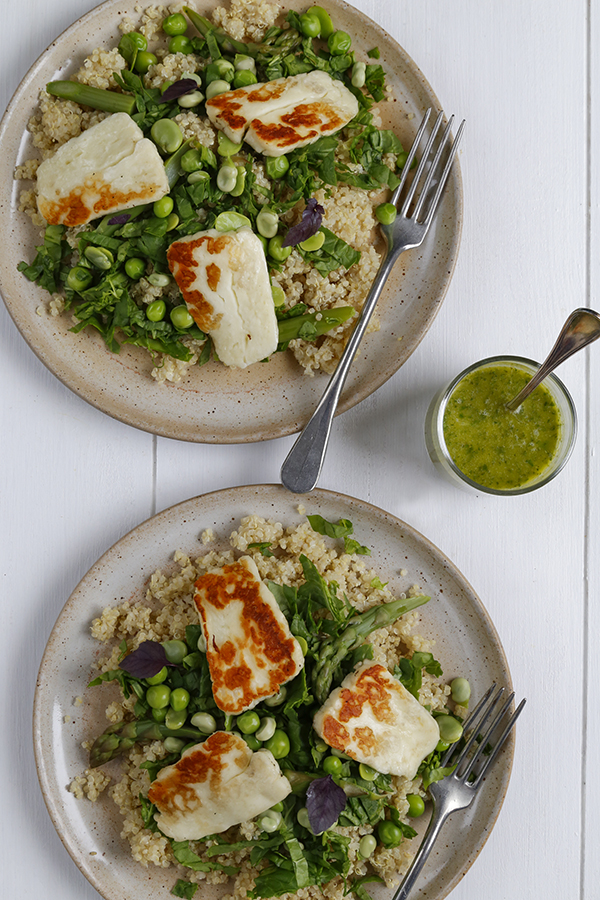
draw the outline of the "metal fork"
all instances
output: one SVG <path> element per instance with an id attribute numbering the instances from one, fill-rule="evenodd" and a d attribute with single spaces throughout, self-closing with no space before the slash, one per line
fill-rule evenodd
<path id="1" fill-rule="evenodd" d="M 404 166 L 400 183 L 393 193 L 390 202 L 398 207 L 398 214 L 393 224 L 380 226 L 386 242 L 387 249 L 355 327 L 331 379 L 313 415 L 294 444 L 281 469 L 281 479 L 284 486 L 296 493 L 310 492 L 317 483 L 328 443 L 332 422 L 347 375 L 382 290 L 398 256 L 405 250 L 417 247 L 423 242 L 439 205 L 465 124 L 464 119 L 453 142 L 449 145 L 453 116 L 449 121 L 440 139 L 434 157 L 430 159 L 435 141 L 443 121 L 443 112 L 439 113 L 426 144 L 414 176 L 408 187 L 408 176 L 432 112 L 429 108 L 423 119 Z M 399 199 L 406 187 L 406 195 L 400 208 Z"/>
<path id="2" fill-rule="evenodd" d="M 420 847 L 400 886 L 391 900 L 405 900 L 412 889 L 448 816 L 458 810 L 467 808 L 475 799 L 487 772 L 503 746 L 525 704 L 525 698 L 508 719 L 488 755 L 488 743 L 502 723 L 514 699 L 514 693 L 510 694 L 498 710 L 487 728 L 487 724 L 506 690 L 493 683 L 465 723 L 464 730 L 467 740 L 458 757 L 451 759 L 456 751 L 451 746 L 440 762 L 441 766 L 455 765 L 454 771 L 440 781 L 430 785 L 429 790 L 433 803 L 432 816 Z"/>

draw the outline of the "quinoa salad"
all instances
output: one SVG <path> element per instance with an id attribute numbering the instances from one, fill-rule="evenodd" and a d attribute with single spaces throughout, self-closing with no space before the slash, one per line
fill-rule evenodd
<path id="1" fill-rule="evenodd" d="M 326 10 L 318 6 L 283 15 L 278 4 L 269 0 L 233 0 L 228 8 L 217 7 L 209 20 L 193 5 L 135 6 L 137 17 L 121 16 L 115 45 L 95 48 L 68 81 L 49 82 L 28 127 L 38 155 L 17 168 L 14 176 L 24 183 L 18 207 L 42 230 L 37 253 L 19 265 L 22 274 L 49 293 L 40 314 L 71 317 L 73 331 L 98 331 L 115 354 L 124 342 L 148 350 L 149 372 L 158 383 L 180 383 L 191 368 L 215 361 L 242 367 L 247 363 L 220 359 L 210 317 L 199 315 L 167 257 L 170 247 L 197 234 L 247 232 L 260 243 L 274 333 L 273 351 L 290 351 L 305 374 L 333 372 L 380 264 L 377 223 L 387 214 L 386 194 L 398 184 L 406 154 L 396 134 L 382 127 L 380 104 L 391 97 L 377 46 L 360 55 L 352 48 L 352 36 L 338 30 Z M 46 219 L 38 173 L 71 143 L 119 116 L 129 116 L 161 157 L 168 184 L 159 200 L 116 208 L 81 224 Z M 316 137 L 278 155 L 230 140 L 207 107 L 218 98 L 274 83 L 316 76 L 327 79 L 356 105 L 356 111 L 337 132 L 323 127 Z M 253 314 L 259 331 L 262 312 Z M 375 316 L 368 330 L 380 329 Z M 213 309 L 213 324 L 222 316 Z"/>
<path id="2" fill-rule="evenodd" d="M 170 572 L 157 571 L 150 577 L 145 600 L 108 607 L 91 624 L 91 635 L 104 646 L 92 669 L 91 690 L 110 693 L 105 722 L 83 744 L 90 766 L 74 778 L 68 789 L 83 802 L 115 803 L 122 817 L 122 835 L 139 865 L 173 868 L 172 894 L 191 899 L 201 884 L 219 885 L 225 900 L 262 897 L 341 898 L 350 891 L 361 900 L 368 900 L 368 883 L 396 886 L 414 855 L 415 820 L 426 810 L 429 785 L 452 771 L 440 764 L 448 746 L 460 741 L 471 688 L 463 677 L 446 682 L 431 641 L 419 632 L 419 607 L 430 600 L 414 583 L 393 597 L 379 573 L 368 566 L 369 547 L 363 546 L 348 519 L 332 523 L 312 514 L 294 528 L 253 515 L 243 518 L 229 538 L 230 550 L 210 550 L 217 536 L 209 529 L 201 535 L 205 551 L 198 559 L 176 551 Z M 300 651 L 301 668 L 272 695 L 263 697 L 239 714 L 224 713 L 215 700 L 221 696 L 209 656 L 213 638 L 199 610 L 198 595 L 205 580 L 230 573 L 244 561 L 257 575 Z M 237 741 L 251 760 L 266 756 L 286 787 L 283 798 L 244 818 L 246 795 L 241 787 L 232 825 L 198 839 L 160 828 L 165 819 L 158 788 L 187 760 L 218 739 Z M 319 706 L 322 713 L 357 673 L 372 668 L 382 672 L 434 726 L 433 746 L 406 775 L 387 774 L 335 746 L 336 741 L 317 725 Z"/>

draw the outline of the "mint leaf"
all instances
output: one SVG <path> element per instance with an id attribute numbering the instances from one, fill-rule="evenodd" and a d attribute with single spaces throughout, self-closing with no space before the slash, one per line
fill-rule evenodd
<path id="1" fill-rule="evenodd" d="M 198 888 L 198 885 L 191 882 L 186 881 L 182 879 L 178 879 L 174 886 L 171 890 L 171 894 L 184 900 L 192 900 Z"/>

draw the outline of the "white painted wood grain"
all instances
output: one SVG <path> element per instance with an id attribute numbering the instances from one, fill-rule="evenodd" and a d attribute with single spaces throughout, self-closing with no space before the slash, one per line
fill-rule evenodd
<path id="1" fill-rule="evenodd" d="M 468 118 L 461 163 L 465 190 L 465 219 L 460 259 L 446 300 L 427 337 L 406 365 L 376 394 L 336 421 L 320 486 L 363 498 L 403 518 L 437 544 L 471 581 L 494 620 L 508 656 L 517 693 L 529 700 L 519 726 L 513 778 L 502 814 L 478 861 L 452 894 L 453 900 L 533 898 L 597 900 L 600 866 L 595 846 L 600 828 L 600 716 L 593 691 L 600 677 L 597 557 L 600 543 L 598 402 L 600 345 L 566 363 L 559 373 L 573 394 L 581 420 L 577 447 L 566 471 L 544 490 L 519 499 L 466 495 L 441 480 L 426 457 L 422 431 L 426 408 L 437 387 L 475 359 L 509 351 L 541 360 L 570 309 L 595 304 L 600 288 L 600 190 L 596 169 L 600 151 L 599 0 L 562 2 L 551 0 L 497 4 L 434 0 L 394 4 L 380 0 L 357 0 L 357 6 L 386 27 L 421 67 L 446 110 Z M 17 735 L 1 743 L 0 760 L 12 777 L 4 782 L 0 836 L 3 887 L 7 897 L 46 894 L 50 900 L 77 900 L 97 896 L 68 858 L 52 828 L 39 794 L 30 749 L 30 708 L 38 662 L 50 628 L 64 600 L 93 561 L 122 534 L 154 511 L 200 493 L 244 483 L 276 482 L 292 437 L 256 445 L 216 447 L 157 440 L 101 415 L 59 384 L 34 357 L 0 308 L 0 347 L 5 365 L 0 406 L 3 620 L 0 636 L 2 714 Z M 11 35 L 0 63 L 0 96 L 4 104 L 34 58 L 69 23 L 95 4 L 86 0 L 25 1 L 3 7 L 4 34 Z M 588 7 L 591 14 L 591 75 L 588 79 Z"/>

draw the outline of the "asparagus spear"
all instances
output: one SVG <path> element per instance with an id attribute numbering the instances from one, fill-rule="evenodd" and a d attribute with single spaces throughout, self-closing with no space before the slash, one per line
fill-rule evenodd
<path id="1" fill-rule="evenodd" d="M 336 307 L 326 310 L 321 313 L 311 313 L 279 320 L 279 343 L 284 344 L 295 338 L 302 337 L 309 340 L 326 333 L 344 323 L 357 311 L 352 307 Z"/>
<path id="2" fill-rule="evenodd" d="M 73 81 L 51 81 L 45 86 L 48 93 L 61 99 L 68 100 L 96 109 L 112 113 L 125 112 L 132 115 L 136 107 L 135 97 L 104 89 L 96 88 Z"/>
<path id="3" fill-rule="evenodd" d="M 410 598 L 397 600 L 377 606 L 350 618 L 340 634 L 326 638 L 322 645 L 312 677 L 314 694 L 319 703 L 323 704 L 329 694 L 335 670 L 350 652 L 363 644 L 367 636 L 377 629 L 389 626 L 406 613 L 428 602 L 430 596 L 418 595 Z"/>
<path id="4" fill-rule="evenodd" d="M 205 740 L 207 735 L 195 728 L 184 726 L 176 730 L 169 729 L 165 724 L 156 722 L 152 719 L 142 719 L 125 723 L 121 722 L 107 728 L 94 742 L 90 750 L 90 767 L 97 767 L 115 758 L 128 750 L 137 742 L 143 741 L 160 740 L 170 736 L 181 738 L 187 738 L 200 742 Z"/>

